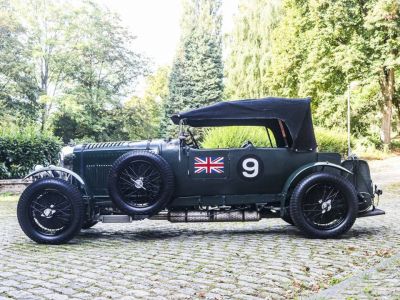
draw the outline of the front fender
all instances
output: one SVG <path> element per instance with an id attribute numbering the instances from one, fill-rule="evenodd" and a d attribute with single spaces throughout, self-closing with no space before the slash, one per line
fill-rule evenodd
<path id="1" fill-rule="evenodd" d="M 83 188 L 85 187 L 85 183 L 83 179 L 76 173 L 68 169 L 62 167 L 51 166 L 47 167 L 41 168 L 30 173 L 26 176 L 25 175 L 24 180 L 37 174 L 45 172 L 47 173 L 53 171 L 61 172 L 66 173 L 73 177 L 74 178 L 81 184 Z"/>
<path id="2" fill-rule="evenodd" d="M 339 165 L 328 162 L 314 162 L 302 166 L 292 173 L 286 181 L 285 183 L 282 191 L 282 195 L 284 195 L 284 199 L 293 183 L 298 177 L 299 176 L 307 170 L 308 170 L 315 167 L 319 167 L 326 168 L 324 167 L 330 168 L 339 169 L 338 170 L 346 172 L 350 174 L 354 174 L 352 172 L 343 167 Z"/>

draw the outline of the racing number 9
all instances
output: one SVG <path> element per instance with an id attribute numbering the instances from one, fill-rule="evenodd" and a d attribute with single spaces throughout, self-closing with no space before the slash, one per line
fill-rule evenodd
<path id="1" fill-rule="evenodd" d="M 250 155 L 246 155 L 241 158 L 238 163 L 237 168 L 239 175 L 242 179 L 249 180 L 253 180 L 257 179 L 262 175 L 263 171 L 263 164 L 261 159 L 255 155 L 251 154 Z"/>
<path id="2" fill-rule="evenodd" d="M 248 178 L 252 178 L 256 177 L 259 173 L 259 164 L 257 159 L 253 158 L 247 158 L 243 160 L 242 165 L 243 170 L 242 173 L 244 177 Z"/>

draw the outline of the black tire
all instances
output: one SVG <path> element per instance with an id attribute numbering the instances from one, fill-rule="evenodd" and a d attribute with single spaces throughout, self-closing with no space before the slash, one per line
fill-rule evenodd
<path id="1" fill-rule="evenodd" d="M 314 238 L 333 238 L 345 233 L 351 228 L 354 223 L 357 216 L 358 208 L 358 202 L 354 186 L 345 178 L 325 172 L 319 172 L 310 175 L 301 181 L 295 188 L 291 197 L 290 206 L 290 214 L 294 223 L 306 236 Z"/>
<path id="2" fill-rule="evenodd" d="M 290 215 L 288 213 L 286 216 L 285 214 L 282 218 L 281 216 L 281 219 L 290 225 L 294 226 L 294 223 Z"/>
<path id="3" fill-rule="evenodd" d="M 174 190 L 174 178 L 172 170 L 167 162 L 160 156 L 151 152 L 145 151 L 133 151 L 125 154 L 118 158 L 114 163 L 110 171 L 108 182 L 108 187 L 109 193 L 115 205 L 122 211 L 130 215 L 142 216 L 143 218 L 151 216 L 164 209 L 171 198 Z"/>
<path id="4" fill-rule="evenodd" d="M 91 220 L 90 220 L 86 220 L 83 222 L 82 229 L 85 229 L 83 230 L 89 229 L 96 225 L 99 222 Z"/>
<path id="5" fill-rule="evenodd" d="M 81 194 L 77 188 L 66 181 L 56 178 L 45 178 L 36 181 L 27 187 L 22 194 L 19 200 L 17 210 L 17 215 L 20 226 L 24 233 L 35 242 L 45 244 L 60 244 L 65 243 L 72 239 L 80 230 L 82 226 L 84 217 L 84 209 L 83 200 Z"/>

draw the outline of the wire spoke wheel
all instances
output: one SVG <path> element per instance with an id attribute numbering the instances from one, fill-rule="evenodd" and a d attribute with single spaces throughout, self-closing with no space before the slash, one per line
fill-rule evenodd
<path id="1" fill-rule="evenodd" d="M 334 238 L 348 231 L 352 226 L 356 220 L 358 209 L 358 202 L 356 192 L 354 186 L 345 178 L 330 173 L 320 172 L 316 172 L 301 180 L 294 189 L 290 202 L 290 214 L 294 223 L 305 235 L 315 238 Z"/>
<path id="2" fill-rule="evenodd" d="M 56 178 L 43 178 L 36 181 L 27 187 L 21 195 L 17 208 L 17 213 L 18 221 L 22 229 L 27 236 L 37 243 L 52 244 L 59 244 L 66 243 L 76 235 L 81 229 L 84 217 L 84 202 L 81 193 L 77 187 L 62 179 Z"/>
<path id="3" fill-rule="evenodd" d="M 331 229 L 341 224 L 346 218 L 348 208 L 347 203 L 343 194 L 338 188 L 331 184 L 321 183 L 317 183 L 306 190 L 302 204 L 302 210 L 305 218 L 311 225 L 318 229 Z"/>
<path id="4" fill-rule="evenodd" d="M 166 207 L 172 196 L 174 191 L 174 176 L 171 168 L 166 160 L 159 155 L 148 151 L 135 150 L 121 155 L 114 163 L 110 171 L 108 179 L 108 186 L 109 194 L 113 202 L 119 209 L 127 214 L 135 216 L 139 218 L 147 218 L 157 213 Z"/>
<path id="5" fill-rule="evenodd" d="M 160 195 L 163 182 L 160 170 L 154 165 L 150 161 L 138 160 L 136 161 L 132 161 L 124 168 L 120 172 L 118 183 L 118 190 L 127 202 L 130 205 L 137 208 L 142 208 L 150 206 L 156 202 Z"/>
<path id="6" fill-rule="evenodd" d="M 55 235 L 60 233 L 68 227 L 73 219 L 72 203 L 68 198 L 57 190 L 46 189 L 34 195 L 30 204 L 30 209 L 29 216 L 33 225 L 37 231 L 45 235 Z"/>

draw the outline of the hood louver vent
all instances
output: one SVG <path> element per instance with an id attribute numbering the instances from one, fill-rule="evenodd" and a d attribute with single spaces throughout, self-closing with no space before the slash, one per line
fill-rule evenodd
<path id="1" fill-rule="evenodd" d="M 130 142 L 122 141 L 124 142 L 110 142 L 96 143 L 86 144 L 84 148 L 85 149 L 93 149 L 104 148 L 108 148 L 124 146 L 129 146 Z"/>

